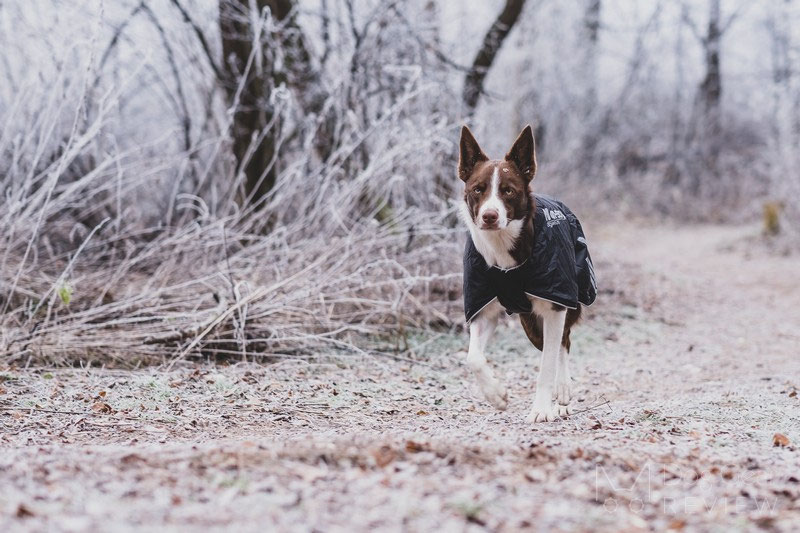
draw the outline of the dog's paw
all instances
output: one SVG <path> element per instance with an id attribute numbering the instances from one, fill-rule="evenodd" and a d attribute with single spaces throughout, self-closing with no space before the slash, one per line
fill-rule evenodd
<path id="1" fill-rule="evenodd" d="M 507 409 L 508 403 L 508 396 L 506 388 L 496 378 L 492 378 L 481 383 L 481 388 L 488 402 L 497 409 L 502 411 Z"/>
<path id="2" fill-rule="evenodd" d="M 534 406 L 526 419 L 526 422 L 531 423 L 550 422 L 556 420 L 558 416 L 552 405 L 550 405 L 543 407 Z"/>
<path id="3" fill-rule="evenodd" d="M 566 406 L 570 403 L 571 399 L 571 388 L 569 382 L 562 382 L 556 384 L 555 391 L 555 399 L 558 404 L 562 406 Z"/>
<path id="4" fill-rule="evenodd" d="M 572 410 L 571 406 L 567 405 L 558 405 L 556 409 L 557 413 L 559 417 L 566 417 L 572 414 Z"/>

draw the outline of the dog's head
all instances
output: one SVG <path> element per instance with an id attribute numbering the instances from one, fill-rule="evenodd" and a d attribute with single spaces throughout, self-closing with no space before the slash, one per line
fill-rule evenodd
<path id="1" fill-rule="evenodd" d="M 502 160 L 491 160 L 485 155 L 469 129 L 465 125 L 461 131 L 458 175 L 465 184 L 464 201 L 472 221 L 478 229 L 491 231 L 505 229 L 511 221 L 524 219 L 529 213 L 532 204 L 529 186 L 535 174 L 536 168 L 535 143 L 530 124 L 522 131 L 511 148 Z"/>

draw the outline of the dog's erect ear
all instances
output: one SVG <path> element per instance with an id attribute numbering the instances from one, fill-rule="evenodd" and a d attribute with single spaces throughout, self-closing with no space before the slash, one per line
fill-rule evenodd
<path id="1" fill-rule="evenodd" d="M 460 142 L 460 147 L 458 169 L 458 174 L 460 179 L 465 182 L 469 179 L 476 164 L 488 160 L 488 158 L 483 152 L 471 132 L 466 126 L 462 126 Z"/>
<path id="2" fill-rule="evenodd" d="M 535 175 L 537 163 L 536 164 L 535 142 L 531 126 L 527 125 L 522 131 L 505 157 L 505 160 L 514 163 L 526 181 L 531 181 Z"/>

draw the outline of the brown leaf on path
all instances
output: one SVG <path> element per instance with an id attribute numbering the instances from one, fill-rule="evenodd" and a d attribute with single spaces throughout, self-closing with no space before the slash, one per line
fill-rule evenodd
<path id="1" fill-rule="evenodd" d="M 408 440 L 405 445 L 406 451 L 412 453 L 416 453 L 429 450 L 429 446 L 424 443 L 419 443 L 412 440 Z"/>
<path id="2" fill-rule="evenodd" d="M 415 414 L 422 416 L 427 415 L 428 413 L 428 412 L 424 410 L 420 410 Z"/>
<path id="3" fill-rule="evenodd" d="M 674 519 L 669 523 L 668 528 L 668 529 L 673 530 L 683 530 L 686 525 L 686 520 L 682 519 Z"/>
<path id="4" fill-rule="evenodd" d="M 486 522 L 482 519 L 476 514 L 469 514 L 466 518 L 467 522 L 473 523 L 482 527 L 486 527 Z"/>
<path id="5" fill-rule="evenodd" d="M 396 459 L 397 454 L 389 445 L 384 445 L 379 448 L 372 451 L 372 455 L 377 465 L 382 468 L 386 466 Z"/>
<path id="6" fill-rule="evenodd" d="M 780 433 L 775 433 L 773 437 L 773 446 L 778 447 L 784 447 L 789 446 L 790 440 L 784 434 Z"/>
<path id="7" fill-rule="evenodd" d="M 17 508 L 16 513 L 15 512 L 17 518 L 26 518 L 35 516 L 35 513 L 23 503 L 20 503 Z"/>
<path id="8" fill-rule="evenodd" d="M 110 405 L 106 403 L 101 401 L 96 401 L 92 406 L 92 410 L 97 413 L 101 413 L 106 414 L 114 412 Z"/>
<path id="9" fill-rule="evenodd" d="M 145 463 L 146 461 L 142 456 L 135 453 L 130 453 L 123 456 L 120 460 L 122 464 L 129 465 L 139 463 Z"/>

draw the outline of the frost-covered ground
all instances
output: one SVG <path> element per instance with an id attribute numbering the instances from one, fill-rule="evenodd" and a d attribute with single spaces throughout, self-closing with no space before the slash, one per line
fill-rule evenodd
<path id="1" fill-rule="evenodd" d="M 438 336 L 421 345 L 411 359 L 333 357 L 314 362 L 288 360 L 274 365 L 188 366 L 168 372 L 157 370 L 1 369 L 0 374 L 0 531 L 263 530 L 515 530 L 521 528 L 574 530 L 707 529 L 795 529 L 800 521 L 800 357 L 800 291 L 795 258 L 748 251 L 741 243 L 756 236 L 753 228 L 596 226 L 592 253 L 614 294 L 604 293 L 574 337 L 573 371 L 577 413 L 565 420 L 533 426 L 523 422 L 533 396 L 537 357 L 513 321 L 499 331 L 492 358 L 509 387 L 510 409 L 497 413 L 483 400 L 463 363 L 466 336 Z"/>

